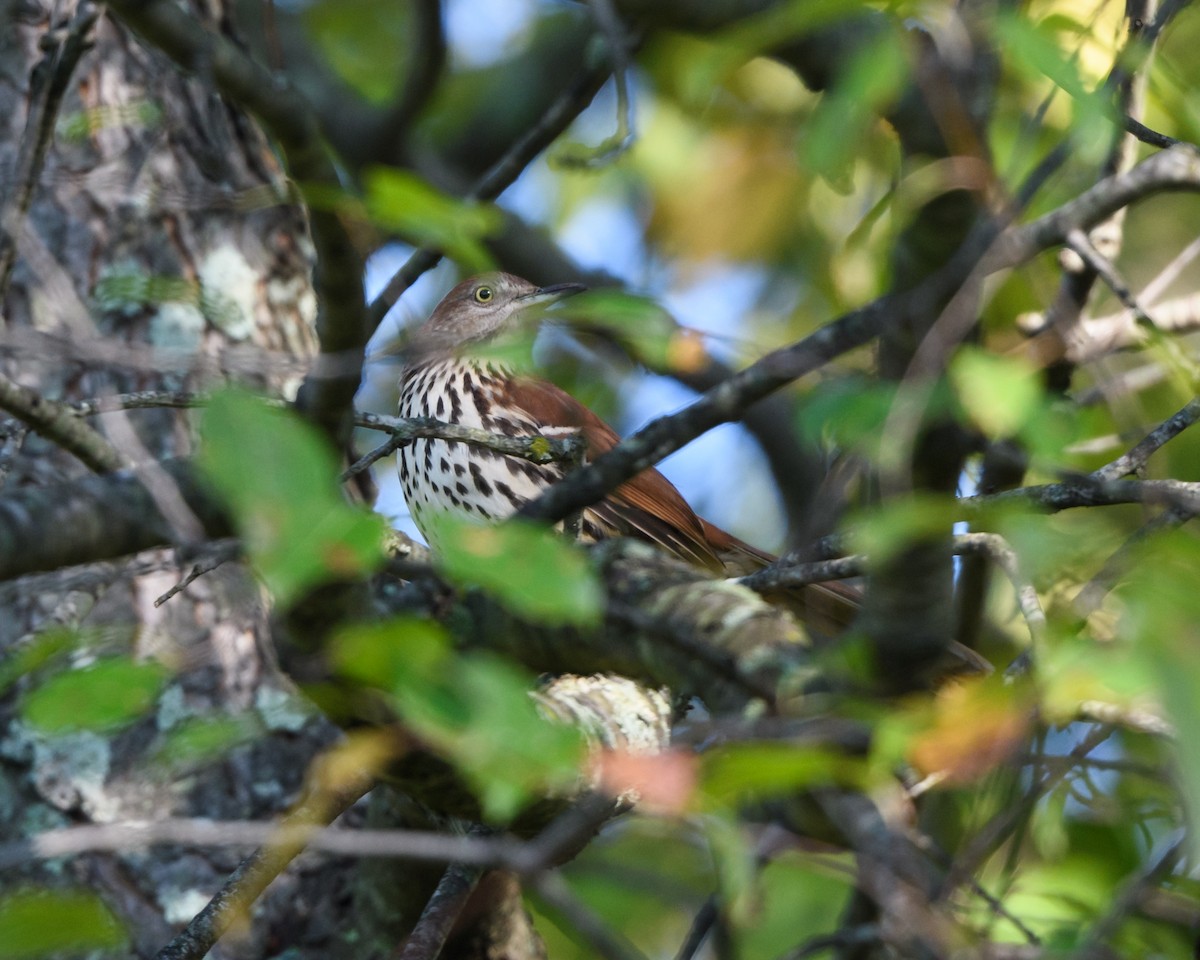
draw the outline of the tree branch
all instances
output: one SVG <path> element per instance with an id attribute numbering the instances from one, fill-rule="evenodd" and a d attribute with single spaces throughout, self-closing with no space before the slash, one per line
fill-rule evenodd
<path id="1" fill-rule="evenodd" d="M 0 374 L 0 407 L 13 414 L 35 431 L 73 455 L 96 473 L 106 473 L 122 469 L 128 465 L 126 458 L 105 438 L 78 418 L 70 406 L 48 399 Z"/>
<path id="2" fill-rule="evenodd" d="M 611 71 L 607 60 L 584 68 L 572 84 L 549 108 L 540 120 L 515 142 L 509 150 L 488 169 L 464 196 L 465 200 L 492 200 L 513 183 L 530 162 L 550 144 L 591 102 Z M 373 331 L 412 283 L 441 259 L 441 252 L 419 248 L 389 280 L 371 303 L 367 312 L 369 328 Z"/>

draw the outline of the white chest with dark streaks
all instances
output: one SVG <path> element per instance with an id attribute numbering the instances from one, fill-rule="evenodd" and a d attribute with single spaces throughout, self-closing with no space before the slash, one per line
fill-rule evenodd
<path id="1" fill-rule="evenodd" d="M 481 447 L 457 441 L 417 439 L 400 448 L 398 459 L 401 484 L 415 523 L 435 550 L 437 546 L 430 518 L 446 512 L 458 518 L 487 522 L 505 518 L 562 475 L 557 465 L 540 466 Z M 554 436 L 571 431 L 556 429 L 534 423 L 526 413 L 505 400 L 505 376 L 493 367 L 456 359 L 427 362 L 406 372 L 401 387 L 399 415 L 406 418 L 429 417 L 498 434 L 528 436 Z"/>

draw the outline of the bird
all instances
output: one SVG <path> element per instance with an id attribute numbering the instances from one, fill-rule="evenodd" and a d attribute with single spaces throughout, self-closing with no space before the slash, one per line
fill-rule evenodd
<path id="1" fill-rule="evenodd" d="M 585 446 L 583 461 L 588 463 L 616 445 L 621 437 L 595 413 L 551 382 L 516 373 L 499 360 L 473 355 L 480 347 L 518 329 L 530 311 L 586 289 L 571 282 L 542 287 L 509 273 L 491 272 L 463 280 L 444 297 L 410 339 L 400 380 L 399 416 L 432 418 L 509 436 L 563 438 L 580 434 Z M 439 439 L 415 439 L 400 447 L 398 461 L 401 482 L 414 522 L 436 552 L 439 513 L 487 523 L 505 519 L 565 475 L 563 463 L 539 464 L 480 446 Z M 715 574 L 733 575 L 761 567 L 775 559 L 698 516 L 673 484 L 652 467 L 623 484 L 599 502 L 582 510 L 578 537 L 587 542 L 622 536 L 648 541 L 680 559 Z"/>
<path id="2" fill-rule="evenodd" d="M 508 436 L 560 439 L 579 434 L 584 442 L 586 464 L 618 445 L 621 437 L 595 413 L 552 382 L 520 374 L 481 348 L 519 330 L 536 309 L 585 290 L 581 284 L 563 283 L 541 287 L 508 272 L 490 272 L 463 280 L 448 292 L 406 344 L 400 380 L 399 415 L 404 418 L 432 418 Z M 567 468 L 561 461 L 543 464 L 461 441 L 417 437 L 398 448 L 400 482 L 414 521 L 436 554 L 439 547 L 439 515 L 487 523 L 503 521 L 564 476 Z M 685 562 L 717 576 L 740 577 L 777 561 L 775 556 L 749 544 L 697 515 L 677 488 L 655 468 L 648 468 L 581 512 L 577 535 L 585 542 L 624 536 L 648 542 Z M 858 586 L 833 581 L 789 588 L 768 597 L 794 612 L 814 640 L 831 640 L 848 632 L 860 610 L 863 598 Z M 941 678 L 991 672 L 991 665 L 974 651 L 955 642 L 933 672 Z"/>

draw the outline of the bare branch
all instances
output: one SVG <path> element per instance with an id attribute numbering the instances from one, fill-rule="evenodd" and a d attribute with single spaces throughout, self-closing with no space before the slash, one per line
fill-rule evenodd
<path id="1" fill-rule="evenodd" d="M 354 419 L 355 425 L 392 434 L 392 438 L 402 443 L 419 438 L 430 438 L 468 443 L 541 464 L 578 461 L 584 451 L 584 441 L 578 436 L 556 439 L 538 436 L 530 437 L 509 437 L 491 433 L 485 430 L 436 420 L 431 418 L 399 418 L 370 413 L 357 413 Z"/>
<path id="2" fill-rule="evenodd" d="M 0 374 L 0 407 L 18 417 L 31 428 L 73 455 L 96 473 L 106 473 L 122 469 L 129 464 L 110 442 L 79 419 L 67 405 L 52 401 Z"/>
<path id="3" fill-rule="evenodd" d="M 1111 481 L 1140 471 L 1155 452 L 1168 442 L 1200 419 L 1200 400 L 1192 400 L 1176 413 L 1156 427 L 1129 451 L 1108 464 L 1092 472 L 1091 476 L 1099 481 Z"/>
<path id="4" fill-rule="evenodd" d="M 530 128 L 475 184 L 463 197 L 468 200 L 492 200 L 514 182 L 527 165 L 553 141 L 591 102 L 610 72 L 607 61 L 601 64 L 588 66 L 579 74 L 575 81 L 549 108 L 537 124 Z M 441 259 L 441 253 L 419 248 L 391 278 L 369 306 L 367 313 L 369 327 L 372 332 L 412 283 Z"/>
<path id="5" fill-rule="evenodd" d="M 1152 156 L 1129 170 L 1109 177 L 1052 212 L 1026 225 L 1011 228 L 1002 235 L 984 262 L 989 272 L 1011 268 L 1027 261 L 1042 251 L 1065 243 L 1071 230 L 1090 227 L 1120 209 L 1160 192 L 1173 190 L 1191 192 L 1200 192 L 1200 151 L 1189 145 L 1178 145 Z"/>
<path id="6" fill-rule="evenodd" d="M 468 900 L 478 884 L 483 872 L 481 867 L 452 863 L 446 870 L 420 917 L 397 956 L 397 960 L 436 960 Z"/>
<path id="7" fill-rule="evenodd" d="M 88 849 L 123 849 L 143 843 L 224 844 L 218 837 L 231 827 L 230 836 L 240 830 L 256 838 L 228 845 L 260 845 L 260 849 L 243 861 L 208 904 L 189 923 L 186 928 L 156 954 L 155 960 L 200 960 L 232 925 L 242 918 L 266 888 L 306 846 L 320 845 L 323 833 L 348 833 L 319 829 L 333 821 L 369 790 L 374 780 L 364 773 L 359 779 L 351 780 L 332 790 L 316 788 L 280 823 L 246 823 L 226 824 L 205 820 L 164 821 L 133 825 L 111 824 L 68 828 L 0 846 L 0 863 L 5 862 L 5 851 L 19 863 L 18 844 L 33 846 L 40 857 L 44 846 L 61 845 L 65 856 Z M 176 831 L 193 834 L 190 839 L 148 839 L 149 835 L 166 838 Z M 124 833 L 125 843 L 117 842 Z M 88 841 L 99 845 L 87 847 Z"/>

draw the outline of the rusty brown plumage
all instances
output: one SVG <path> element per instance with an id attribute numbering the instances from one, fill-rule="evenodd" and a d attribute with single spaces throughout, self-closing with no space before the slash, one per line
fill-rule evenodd
<path id="1" fill-rule="evenodd" d="M 586 443 L 585 461 L 597 458 L 620 442 L 617 433 L 592 411 L 550 382 L 515 375 L 503 366 L 470 356 L 470 348 L 516 328 L 522 310 L 580 289 L 568 285 L 543 289 L 510 274 L 494 273 L 463 281 L 449 292 L 414 336 L 411 360 L 401 376 L 401 417 L 432 417 L 503 434 L 560 437 L 581 433 Z M 416 524 L 437 549 L 435 513 L 448 512 L 478 520 L 500 520 L 563 476 L 562 464 L 541 465 L 454 441 L 415 440 L 401 449 L 399 459 L 402 485 Z M 581 537 L 592 540 L 624 535 L 647 541 L 696 566 L 727 576 L 744 575 L 775 559 L 699 517 L 667 478 L 651 467 L 582 512 Z M 804 612 L 824 633 L 846 625 L 854 614 L 855 596 L 840 584 L 805 589 L 799 599 Z"/>

